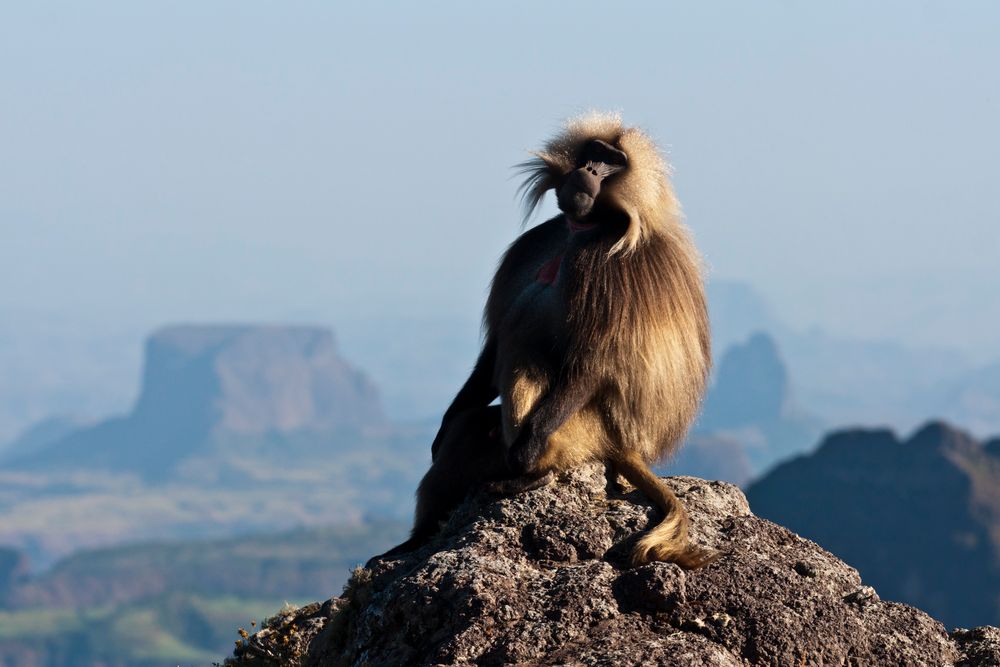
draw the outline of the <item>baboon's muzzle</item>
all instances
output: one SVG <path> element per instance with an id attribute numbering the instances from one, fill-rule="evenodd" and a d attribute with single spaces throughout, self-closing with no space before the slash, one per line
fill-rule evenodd
<path id="1" fill-rule="evenodd" d="M 556 195 L 559 208 L 570 218 L 578 220 L 589 214 L 600 191 L 602 179 L 585 168 L 579 168 L 570 173 Z"/>
<path id="2" fill-rule="evenodd" d="M 571 219 L 578 220 L 585 217 L 590 213 L 599 194 L 604 180 L 627 167 L 628 159 L 624 152 L 603 141 L 595 139 L 588 143 L 581 155 L 576 169 L 567 174 L 557 193 L 557 202 L 560 209 Z"/>

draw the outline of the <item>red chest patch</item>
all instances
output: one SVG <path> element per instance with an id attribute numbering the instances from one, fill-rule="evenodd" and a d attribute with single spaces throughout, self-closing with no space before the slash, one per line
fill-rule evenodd
<path id="1" fill-rule="evenodd" d="M 549 285 L 555 282 L 558 274 L 562 259 L 562 255 L 558 255 L 553 259 L 544 264 L 539 270 L 535 279 L 542 284 Z"/>

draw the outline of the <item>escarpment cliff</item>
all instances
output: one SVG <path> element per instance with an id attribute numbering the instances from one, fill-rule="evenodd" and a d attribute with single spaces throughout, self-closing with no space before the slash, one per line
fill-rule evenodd
<path id="1" fill-rule="evenodd" d="M 232 452 L 218 451 L 234 444 L 245 452 L 254 447 L 266 448 L 275 441 L 330 439 L 386 424 L 375 384 L 340 356 L 332 332 L 321 327 L 252 325 L 176 325 L 156 331 L 146 342 L 142 383 L 137 403 L 128 415 L 112 418 L 90 427 L 70 431 L 34 449 L 9 457 L 8 467 L 31 470 L 94 469 L 132 472 L 150 480 L 170 479 L 186 468 L 212 468 L 190 460 L 215 453 L 225 460 L 233 460 Z"/>
<path id="2" fill-rule="evenodd" d="M 698 571 L 685 572 L 673 564 L 655 563 L 632 569 L 627 561 L 632 542 L 660 516 L 637 491 L 608 489 L 602 470 L 594 465 L 564 475 L 558 483 L 514 497 L 502 498 L 481 493 L 460 506 L 432 544 L 401 559 L 381 561 L 355 571 L 342 596 L 276 614 L 258 632 L 239 641 L 229 665 L 564 664 L 766 665 L 877 664 L 988 665 L 1000 659 L 1000 633 L 994 627 L 948 633 L 940 623 L 913 607 L 880 599 L 856 571 L 814 543 L 752 514 L 742 493 L 733 485 L 681 476 L 667 480 L 691 513 L 694 540 L 724 552 L 722 559 Z"/>

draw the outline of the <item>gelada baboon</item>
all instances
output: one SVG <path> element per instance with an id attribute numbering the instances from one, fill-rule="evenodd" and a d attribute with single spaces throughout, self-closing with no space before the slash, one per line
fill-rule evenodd
<path id="1" fill-rule="evenodd" d="M 665 164 L 653 142 L 638 129 L 624 127 L 617 115 L 591 114 L 570 121 L 564 130 L 523 166 L 526 219 L 549 189 L 555 191 L 561 214 L 525 232 L 511 245 L 499 264 L 485 310 L 485 343 L 474 370 L 446 412 L 432 448 L 434 463 L 420 486 L 413 536 L 388 554 L 414 549 L 435 533 L 441 521 L 469 490 L 493 480 L 493 489 L 516 491 L 548 482 L 554 472 L 590 462 L 604 462 L 612 473 L 619 473 L 658 504 L 666 517 L 638 541 L 632 556 L 634 564 L 663 559 L 688 567 L 701 566 L 715 555 L 689 543 L 687 511 L 672 492 L 649 468 L 649 463 L 671 453 L 682 440 L 700 404 L 710 363 L 709 329 L 698 254 L 682 221 Z M 499 396 L 500 406 L 489 406 Z"/>

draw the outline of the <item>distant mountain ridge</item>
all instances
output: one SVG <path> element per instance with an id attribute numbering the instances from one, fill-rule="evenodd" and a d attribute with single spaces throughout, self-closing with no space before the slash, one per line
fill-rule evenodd
<path id="1" fill-rule="evenodd" d="M 131 413 L 60 437 L 35 452 L 23 453 L 7 463 L 7 467 L 51 470 L 70 467 L 133 471 L 152 479 L 168 476 L 184 458 L 202 452 L 211 440 L 230 438 L 266 438 L 279 434 L 316 434 L 355 433 L 385 424 L 385 417 L 374 383 L 338 355 L 332 332 L 322 327 L 259 325 L 183 325 L 161 328 L 147 339 L 141 393 Z"/>
<path id="2" fill-rule="evenodd" d="M 402 540 L 408 530 L 408 522 L 370 518 L 360 522 L 341 525 L 300 528 L 291 531 L 208 540 L 146 542 L 76 552 L 42 573 L 29 574 L 18 551 L 0 548 L 0 610 L 27 610 L 41 608 L 79 608 L 129 603 L 163 594 L 180 593 L 210 595 L 249 595 L 271 599 L 308 597 L 340 588 L 354 565 Z"/>
<path id="3" fill-rule="evenodd" d="M 302 529 L 282 533 L 215 540 L 143 543 L 75 553 L 44 573 L 29 576 L 19 564 L 19 553 L 0 548 L 0 666 L 46 665 L 52 667 L 110 666 L 157 667 L 164 665 L 208 665 L 232 648 L 238 626 L 252 629 L 251 620 L 259 620 L 289 600 L 310 600 L 341 589 L 353 566 L 403 538 L 409 522 L 373 521 L 358 524 Z"/>
<path id="4" fill-rule="evenodd" d="M 787 367 L 796 403 L 828 424 L 888 424 L 909 430 L 930 415 L 941 415 L 965 426 L 981 437 L 1000 431 L 997 383 L 979 375 L 980 365 L 952 350 L 907 344 L 903 341 L 855 339 L 809 328 L 806 322 L 788 325 L 788 313 L 777 313 L 758 291 L 744 282 L 711 278 L 706 285 L 716 355 L 758 331 L 768 332 L 776 341 Z M 139 330 L 84 334 L 74 332 L 68 321 L 56 320 L 41 329 L 14 320 L 0 324 L 0 394 L 0 443 L 9 441 L 43 419 L 60 414 L 91 423 L 105 415 L 123 412 L 130 403 L 134 378 L 140 369 Z M 343 319 L 338 327 L 343 347 L 371 376 L 378 379 L 387 412 L 399 420 L 437 419 L 464 379 L 477 348 L 477 313 L 435 313 L 414 317 L 384 313 L 379 318 L 355 317 Z"/>
<path id="5" fill-rule="evenodd" d="M 1000 430 L 1000 418 L 978 409 L 979 420 L 974 421 L 971 406 L 961 412 L 942 409 L 952 397 L 939 395 L 939 387 L 954 387 L 955 393 L 963 386 L 972 367 L 962 354 L 948 349 L 909 345 L 901 341 L 858 339 L 831 334 L 818 329 L 793 328 L 775 314 L 768 302 L 751 286 L 738 281 L 716 280 L 706 284 L 712 325 L 713 344 L 718 354 L 758 332 L 765 331 L 774 339 L 786 365 L 796 401 L 805 410 L 819 417 L 827 424 L 889 424 L 911 428 L 931 415 L 945 414 L 973 427 L 984 421 Z M 991 406 L 1000 401 L 1000 392 L 993 392 Z M 993 431 L 977 429 L 980 435 Z"/>
<path id="6" fill-rule="evenodd" d="M 947 624 L 969 626 L 1000 621 L 1000 462 L 1000 441 L 994 440 L 983 445 L 968 434 L 943 422 L 931 422 L 903 441 L 888 429 L 851 429 L 830 434 L 814 453 L 781 464 L 746 490 L 753 512 L 813 539 L 858 569 L 867 582 L 877 587 L 885 597 L 921 607 Z"/>

